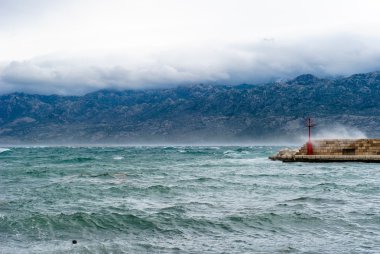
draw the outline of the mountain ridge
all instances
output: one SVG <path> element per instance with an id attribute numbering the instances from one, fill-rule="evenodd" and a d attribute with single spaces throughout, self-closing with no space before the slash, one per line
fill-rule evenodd
<path id="1" fill-rule="evenodd" d="M 309 116 L 313 116 L 318 124 L 317 131 L 335 126 L 359 129 L 371 136 L 380 136 L 380 72 L 372 72 L 333 79 L 322 79 L 306 73 L 286 82 L 274 82 L 263 85 L 255 85 L 243 84 L 238 86 L 216 85 L 207 85 L 181 86 L 172 88 L 137 90 L 100 90 L 80 96 L 44 95 L 20 93 L 14 93 L 0 96 L 0 143 L 44 143 L 48 142 L 67 143 L 139 143 L 182 142 L 186 143 L 199 142 L 236 142 L 278 140 L 295 140 L 305 133 L 304 119 Z"/>

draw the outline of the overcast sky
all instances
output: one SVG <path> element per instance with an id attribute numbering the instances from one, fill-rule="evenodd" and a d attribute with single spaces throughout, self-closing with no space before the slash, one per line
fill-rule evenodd
<path id="1" fill-rule="evenodd" d="M 81 94 L 103 88 L 136 88 L 165 87 L 203 83 L 229 84 L 250 83 L 261 83 L 275 80 L 292 78 L 300 74 L 309 73 L 321 76 L 349 75 L 354 73 L 380 70 L 380 0 L 268 0 L 262 1 L 248 0 L 60 0 L 0 0 L 0 94 L 18 91 L 48 94 Z"/>

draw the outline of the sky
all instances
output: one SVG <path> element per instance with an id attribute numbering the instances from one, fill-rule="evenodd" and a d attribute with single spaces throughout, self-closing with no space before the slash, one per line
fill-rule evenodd
<path id="1" fill-rule="evenodd" d="M 19 92 L 46 94 L 78 95 L 105 88 L 120 89 L 130 89 L 168 87 L 203 83 L 232 85 L 244 83 L 255 84 L 290 79 L 302 74 L 310 73 L 320 77 L 347 76 L 355 73 L 380 71 L 380 1 L 374 0 L 212 0 L 59 0 L 0 0 L 0 94 Z"/>

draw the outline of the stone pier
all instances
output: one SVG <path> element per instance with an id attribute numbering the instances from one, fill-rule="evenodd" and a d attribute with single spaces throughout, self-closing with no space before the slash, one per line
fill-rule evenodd
<path id="1" fill-rule="evenodd" d="M 306 162 L 343 162 L 347 161 L 362 162 L 380 162 L 380 139 L 330 139 L 326 140 L 317 140 L 313 142 L 313 155 L 307 155 L 307 144 L 304 144 L 298 151 L 292 150 L 286 150 L 280 151 L 277 155 L 268 157 L 273 160 L 280 160 L 286 162 L 295 162 L 299 161 Z"/>

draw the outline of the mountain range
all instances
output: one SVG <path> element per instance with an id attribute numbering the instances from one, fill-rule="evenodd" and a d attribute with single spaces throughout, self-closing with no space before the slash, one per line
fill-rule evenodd
<path id="1" fill-rule="evenodd" d="M 359 130 L 371 137 L 380 136 L 380 71 L 337 78 L 319 78 L 309 74 L 302 75 L 291 80 L 258 85 L 243 84 L 238 86 L 218 85 L 205 85 L 181 86 L 173 88 L 140 90 L 100 90 L 80 96 L 39 95 L 35 94 L 15 93 L 0 96 L 0 144 L 95 144 L 99 143 L 122 144 L 195 143 L 272 142 L 293 141 L 306 134 L 305 119 L 310 116 L 318 125 L 314 128 L 316 133 L 342 126 L 346 129 Z"/>

